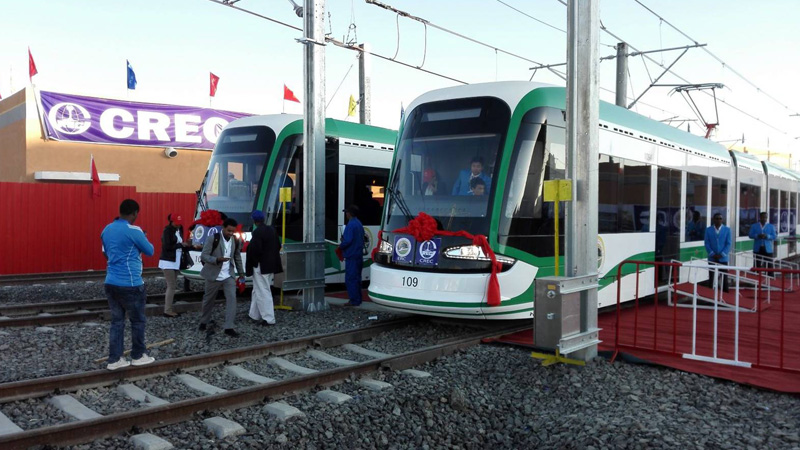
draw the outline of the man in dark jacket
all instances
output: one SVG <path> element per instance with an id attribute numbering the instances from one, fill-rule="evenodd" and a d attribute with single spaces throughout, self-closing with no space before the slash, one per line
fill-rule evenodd
<path id="1" fill-rule="evenodd" d="M 361 278 L 363 266 L 364 232 L 364 228 L 358 218 L 359 214 L 359 209 L 356 205 L 352 205 L 344 210 L 347 221 L 339 248 L 345 261 L 345 282 L 349 298 L 348 306 L 358 306 L 362 303 L 361 286 Z"/>
<path id="2" fill-rule="evenodd" d="M 270 275 L 283 272 L 280 257 L 281 244 L 274 228 L 264 223 L 265 217 L 262 211 L 257 210 L 252 213 L 255 228 L 251 235 L 251 239 L 246 252 L 246 274 L 253 277 L 253 287 L 249 317 L 254 320 L 261 321 L 261 325 L 275 325 L 273 299 L 270 288 Z"/>

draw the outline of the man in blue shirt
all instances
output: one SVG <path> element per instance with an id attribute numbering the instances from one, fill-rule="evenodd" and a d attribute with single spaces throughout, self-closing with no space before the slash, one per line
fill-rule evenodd
<path id="1" fill-rule="evenodd" d="M 720 213 L 716 213 L 713 217 L 712 225 L 707 228 L 705 232 L 704 244 L 708 255 L 708 261 L 712 264 L 716 264 L 727 265 L 729 261 L 729 253 L 732 243 L 731 233 L 729 228 L 723 224 L 723 218 Z M 718 270 L 721 275 L 723 291 L 728 293 L 728 281 L 727 270 L 722 269 Z M 714 271 L 710 270 L 709 284 L 713 287 L 713 277 Z"/>
<path id="2" fill-rule="evenodd" d="M 104 286 L 111 313 L 111 321 L 109 337 L 109 353 L 107 369 L 114 370 L 132 365 L 137 366 L 152 363 L 155 359 L 145 354 L 145 331 L 146 323 L 145 308 L 146 296 L 142 274 L 141 252 L 150 257 L 154 254 L 154 247 L 147 239 L 141 228 L 133 225 L 139 215 L 139 204 L 131 199 L 126 199 L 120 205 L 118 218 L 104 228 L 101 234 L 101 238 L 107 262 L 107 273 Z M 132 362 L 128 362 L 123 356 L 124 322 L 126 311 L 131 324 Z"/>
<path id="3" fill-rule="evenodd" d="M 749 232 L 749 237 L 754 240 L 753 251 L 756 267 L 764 267 L 767 260 L 773 258 L 773 244 L 776 237 L 776 232 L 774 226 L 768 222 L 768 212 L 760 212 L 760 221 L 751 225 Z"/>
<path id="4" fill-rule="evenodd" d="M 345 282 L 349 298 L 350 299 L 346 306 L 358 306 L 362 303 L 361 286 L 361 278 L 363 266 L 364 232 L 364 228 L 358 218 L 359 213 L 359 209 L 356 205 L 352 205 L 344 210 L 347 221 L 339 248 L 345 261 Z"/>
<path id="5" fill-rule="evenodd" d="M 484 164 L 483 158 L 479 156 L 476 156 L 471 159 L 470 169 L 461 170 L 454 184 L 452 191 L 452 195 L 473 195 L 470 182 L 475 178 L 479 178 L 484 182 L 486 193 L 488 195 L 491 184 L 491 179 L 486 175 L 482 173 L 482 171 Z"/>

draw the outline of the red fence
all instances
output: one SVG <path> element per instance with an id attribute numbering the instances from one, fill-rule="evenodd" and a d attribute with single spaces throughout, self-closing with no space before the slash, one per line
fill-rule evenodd
<path id="1" fill-rule="evenodd" d="M 169 213 L 176 212 L 182 215 L 186 224 L 192 219 L 196 199 L 194 194 L 158 193 L 138 193 L 133 186 L 103 186 L 100 198 L 91 199 L 91 187 L 87 185 L 31 183 L 0 183 L 0 235 L 2 239 L 3 255 L 0 259 L 0 274 L 40 273 L 70 271 L 105 270 L 105 261 L 101 252 L 100 234 L 103 228 L 117 216 L 120 202 L 129 197 L 140 203 L 141 211 L 136 224 L 146 231 L 149 240 L 155 247 L 155 256 L 143 258 L 145 267 L 157 267 L 160 248 L 160 238 Z"/>

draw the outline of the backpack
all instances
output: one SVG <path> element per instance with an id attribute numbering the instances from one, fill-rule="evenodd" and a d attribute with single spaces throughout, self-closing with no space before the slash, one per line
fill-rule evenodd
<path id="1" fill-rule="evenodd" d="M 211 253 L 213 253 L 219 245 L 220 239 L 220 234 L 222 233 L 215 233 L 213 238 L 213 242 L 212 246 Z M 238 250 L 237 245 L 238 247 L 238 241 L 234 236 L 233 238 L 234 242 L 234 246 L 232 254 Z M 205 260 L 204 262 L 201 257 L 201 264 L 205 266 Z"/>

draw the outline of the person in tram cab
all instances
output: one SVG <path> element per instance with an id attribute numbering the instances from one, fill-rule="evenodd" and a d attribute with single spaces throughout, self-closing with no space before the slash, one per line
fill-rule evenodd
<path id="1" fill-rule="evenodd" d="M 732 243 L 731 232 L 729 228 L 723 224 L 723 217 L 719 212 L 713 215 L 713 224 L 706 229 L 704 241 L 706 250 L 708 254 L 708 260 L 710 264 L 728 265 L 729 260 L 729 254 Z M 718 269 L 721 276 L 722 288 L 724 292 L 729 292 L 727 270 Z M 713 288 L 713 282 L 714 270 L 709 270 L 709 278 L 708 285 Z"/>
<path id="2" fill-rule="evenodd" d="M 479 156 L 474 156 L 470 162 L 470 169 L 461 170 L 454 184 L 452 191 L 452 195 L 472 195 L 470 183 L 473 179 L 478 178 L 482 180 L 486 188 L 487 195 L 491 180 L 487 175 L 483 173 L 484 162 L 483 158 Z"/>
<path id="3" fill-rule="evenodd" d="M 446 194 L 447 191 L 437 172 L 433 169 L 429 168 L 423 171 L 422 178 L 422 187 L 423 195 L 427 196 L 440 195 L 439 193 L 441 192 Z"/>
<path id="4" fill-rule="evenodd" d="M 475 178 L 470 181 L 470 190 L 473 196 L 481 196 L 485 195 L 486 191 L 486 183 L 480 178 Z"/>
<path id="5" fill-rule="evenodd" d="M 767 221 L 769 216 L 767 212 L 761 212 L 759 218 L 758 222 L 752 224 L 749 231 L 749 238 L 754 239 L 753 246 L 753 251 L 756 267 L 766 267 L 767 258 L 773 258 L 774 242 L 776 238 L 776 232 L 774 226 Z"/>
<path id="6" fill-rule="evenodd" d="M 339 248 L 345 261 L 345 282 L 349 300 L 346 306 L 358 306 L 362 303 L 361 286 L 361 279 L 363 264 L 364 229 L 359 219 L 359 208 L 355 205 L 351 205 L 344 210 L 347 222 L 344 230 Z"/>

